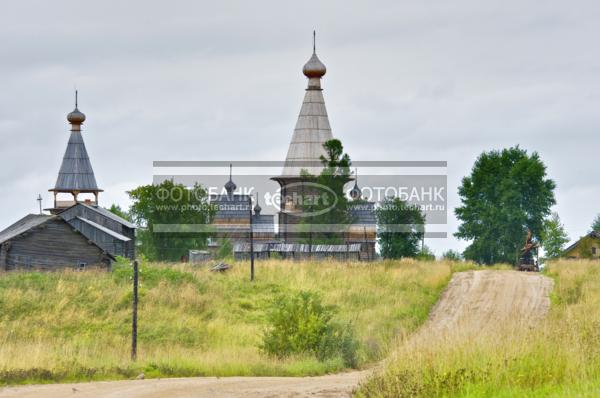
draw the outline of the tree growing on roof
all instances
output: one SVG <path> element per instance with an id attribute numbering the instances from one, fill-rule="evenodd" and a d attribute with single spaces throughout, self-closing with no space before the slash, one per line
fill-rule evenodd
<path id="1" fill-rule="evenodd" d="M 124 219 L 131 222 L 132 221 L 130 216 L 127 211 L 123 210 L 120 206 L 116 204 L 112 204 L 110 208 L 106 209 L 116 215 Z"/>
<path id="2" fill-rule="evenodd" d="M 206 191 L 199 184 L 191 188 L 175 183 L 171 180 L 166 180 L 160 184 L 140 186 L 128 192 L 129 196 L 133 201 L 129 213 L 133 221 L 142 228 L 138 231 L 138 238 L 141 243 L 140 250 L 149 260 L 170 261 L 177 261 L 187 254 L 190 249 L 201 249 L 206 247 L 209 234 L 202 228 L 209 224 L 214 212 L 209 203 Z M 164 230 L 165 226 L 174 230 Z"/>
<path id="3" fill-rule="evenodd" d="M 594 231 L 600 232 L 600 214 L 597 214 L 591 226 L 591 230 Z"/>
<path id="4" fill-rule="evenodd" d="M 350 180 L 350 171 L 351 161 L 349 155 L 345 153 L 341 141 L 337 139 L 327 140 L 323 145 L 327 156 L 320 156 L 323 169 L 318 177 L 312 176 L 305 171 L 302 176 L 308 181 L 307 192 L 302 201 L 302 212 L 311 216 L 302 217 L 301 226 L 306 240 L 316 244 L 344 244 L 344 234 L 352 220 L 348 207 L 348 199 L 345 192 L 344 187 Z M 336 229 L 323 232 L 320 228 L 325 226 Z"/>
<path id="5" fill-rule="evenodd" d="M 458 238 L 470 241 L 469 245 L 464 252 L 464 258 L 484 264 L 505 263 L 516 263 L 527 229 L 532 230 L 534 238 L 539 241 L 544 228 L 544 221 L 549 214 L 551 206 L 555 204 L 554 192 L 555 184 L 546 174 L 546 168 L 536 152 L 529 154 L 518 146 L 498 151 L 485 152 L 478 157 L 469 176 L 464 177 L 458 191 L 462 205 L 455 209 L 456 216 L 462 222 L 455 234 Z"/>

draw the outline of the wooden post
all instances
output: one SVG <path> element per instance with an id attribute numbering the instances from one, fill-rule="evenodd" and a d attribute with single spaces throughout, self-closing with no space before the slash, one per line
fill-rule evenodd
<path id="1" fill-rule="evenodd" d="M 133 301 L 132 324 L 132 334 L 131 357 L 132 361 L 135 361 L 137 358 L 137 329 L 138 307 L 138 276 L 139 272 L 137 259 L 133 261 Z"/>
<path id="2" fill-rule="evenodd" d="M 363 229 L 364 237 L 364 241 L 367 257 L 367 261 L 370 261 L 371 259 L 370 253 L 370 249 L 367 238 L 366 226 L 364 226 Z M 359 256 L 360 258 L 360 253 Z"/>
<path id="3" fill-rule="evenodd" d="M 249 201 L 250 231 L 250 281 L 254 281 L 254 252 L 253 231 L 253 219 L 252 200 L 250 196 L 249 197 Z"/>
<path id="4" fill-rule="evenodd" d="M 312 221 L 309 225 L 309 259 L 312 260 L 313 256 L 312 249 L 313 245 L 312 232 Z"/>

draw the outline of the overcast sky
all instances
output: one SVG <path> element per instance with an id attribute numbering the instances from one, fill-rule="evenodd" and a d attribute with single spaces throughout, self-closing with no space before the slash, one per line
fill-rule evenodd
<path id="1" fill-rule="evenodd" d="M 557 210 L 572 240 L 587 232 L 595 214 L 600 212 L 600 185 L 597 155 L 600 150 L 600 53 L 598 49 L 600 6 L 599 1 L 363 1 L 125 1 L 20 1 L 5 2 L 0 18 L 0 230 L 28 213 L 37 213 L 36 195 L 43 193 L 45 206 L 52 202 L 48 189 L 53 187 L 69 135 L 65 115 L 73 109 L 73 85 L 80 90 L 80 108 L 87 116 L 83 134 L 99 185 L 105 190 L 100 203 L 128 205 L 126 190 L 152 181 L 152 160 L 284 160 L 307 83 L 300 70 L 311 54 L 312 29 L 317 29 L 318 54 L 329 70 L 322 83 L 334 136 L 341 139 L 353 160 L 448 160 L 449 205 L 454 208 L 459 202 L 456 191 L 461 178 L 469 172 L 477 155 L 483 151 L 517 145 L 540 154 L 556 184 Z M 449 248 L 463 249 L 465 244 L 450 238 L 426 242 L 439 254 Z M 456 231 L 456 222 L 450 209 L 448 232 Z"/>

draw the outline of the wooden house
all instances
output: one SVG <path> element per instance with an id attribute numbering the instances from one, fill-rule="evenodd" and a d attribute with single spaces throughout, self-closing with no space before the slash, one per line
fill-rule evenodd
<path id="1" fill-rule="evenodd" d="M 88 238 L 57 215 L 36 215 L 30 214 L 15 223 L 0 233 L 0 270 L 50 270 L 68 267 L 81 269 L 90 266 L 108 267 L 114 258 L 110 253 Z"/>
<path id="2" fill-rule="evenodd" d="M 592 231 L 567 248 L 563 253 L 563 257 L 574 259 L 600 259 L 600 232 L 596 231 Z"/>

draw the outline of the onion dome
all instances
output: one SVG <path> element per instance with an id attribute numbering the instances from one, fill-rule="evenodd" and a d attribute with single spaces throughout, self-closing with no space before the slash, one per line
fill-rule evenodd
<path id="1" fill-rule="evenodd" d="M 313 53 L 311 57 L 308 62 L 304 65 L 303 69 L 303 73 L 307 78 L 312 79 L 319 79 L 323 77 L 326 73 L 326 68 L 324 64 L 320 60 L 316 54 L 316 31 L 313 31 Z"/>
<path id="2" fill-rule="evenodd" d="M 67 115 L 67 120 L 72 124 L 81 124 L 85 121 L 86 117 L 85 114 L 79 111 L 77 107 L 74 110 Z"/>
<path id="3" fill-rule="evenodd" d="M 256 216 L 260 215 L 260 213 L 262 209 L 259 204 L 258 195 L 258 191 L 256 194 L 256 204 L 253 209 Z"/>
<path id="4" fill-rule="evenodd" d="M 228 193 L 231 193 L 237 189 L 237 187 L 235 183 L 231 180 L 230 180 L 225 184 L 225 188 Z"/>
<path id="5" fill-rule="evenodd" d="M 311 78 L 319 78 L 323 77 L 326 73 L 326 67 L 320 60 L 314 51 L 311 57 L 308 62 L 304 65 L 303 69 L 303 73 L 306 77 Z"/>
<path id="6" fill-rule="evenodd" d="M 361 198 L 362 194 L 362 192 L 358 186 L 356 182 L 355 183 L 355 184 L 351 191 L 350 190 L 350 195 L 353 200 L 357 200 Z"/>
<path id="7" fill-rule="evenodd" d="M 257 203 L 254 207 L 253 209 L 255 214 L 256 215 L 260 215 L 260 213 L 262 209 L 258 203 L 257 201 Z"/>
<path id="8" fill-rule="evenodd" d="M 224 186 L 228 194 L 229 195 L 230 195 L 237 189 L 237 185 L 232 181 L 232 166 L 230 163 L 230 178 L 228 182 Z"/>
<path id="9" fill-rule="evenodd" d="M 358 173 L 356 169 L 355 173 L 356 175 L 354 187 L 352 189 L 349 193 L 351 198 L 354 200 L 358 200 L 361 198 L 362 194 L 362 192 L 358 185 Z"/>
<path id="10" fill-rule="evenodd" d="M 76 90 L 75 97 L 75 109 L 67 115 L 67 119 L 68 121 L 72 126 L 72 130 L 80 130 L 80 126 L 86 119 L 86 118 L 85 114 L 79 111 L 78 108 L 78 94 Z"/>

